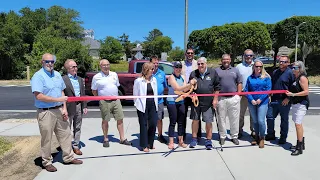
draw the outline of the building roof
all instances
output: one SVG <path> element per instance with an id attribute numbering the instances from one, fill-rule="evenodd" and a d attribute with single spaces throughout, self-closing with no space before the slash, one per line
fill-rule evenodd
<path id="1" fill-rule="evenodd" d="M 102 44 L 98 41 L 89 37 L 85 37 L 81 43 L 81 44 L 85 46 L 89 45 L 89 49 L 100 49 L 101 45 Z"/>

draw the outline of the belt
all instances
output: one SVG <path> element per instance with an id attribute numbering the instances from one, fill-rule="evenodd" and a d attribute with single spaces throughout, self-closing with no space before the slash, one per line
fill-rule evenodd
<path id="1" fill-rule="evenodd" d="M 58 106 L 46 108 L 40 108 L 38 109 L 44 110 L 57 109 L 63 106 L 61 105 Z"/>

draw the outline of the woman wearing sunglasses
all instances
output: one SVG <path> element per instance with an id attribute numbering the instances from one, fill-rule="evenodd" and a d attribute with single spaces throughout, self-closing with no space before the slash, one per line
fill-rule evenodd
<path id="1" fill-rule="evenodd" d="M 252 142 L 250 143 L 253 145 L 259 144 L 259 148 L 264 148 L 264 143 L 266 127 L 265 118 L 267 113 L 269 100 L 269 95 L 267 94 L 248 94 L 246 96 L 248 100 L 248 105 L 251 116 L 253 120 L 254 127 L 254 131 L 256 132 L 255 136 Z M 265 70 L 263 66 L 263 64 L 260 60 L 256 60 L 253 66 L 253 70 L 252 74 L 248 77 L 244 91 L 246 92 L 265 91 L 270 91 L 272 86 L 271 79 L 269 75 Z"/>
<path id="2" fill-rule="evenodd" d="M 292 108 L 292 118 L 295 123 L 296 130 L 297 136 L 297 145 L 290 148 L 294 151 L 290 155 L 296 156 L 302 154 L 305 147 L 303 132 L 302 120 L 305 115 L 310 103 L 308 96 L 309 92 L 308 86 L 309 82 L 306 76 L 307 75 L 304 64 L 302 61 L 298 61 L 294 62 L 292 67 L 294 75 L 296 79 L 292 85 L 290 86 L 289 90 L 286 94 L 288 95 L 286 96 L 291 96 Z"/>
<path id="3" fill-rule="evenodd" d="M 169 128 L 169 141 L 168 148 L 173 150 L 174 146 L 174 133 L 176 122 L 178 125 L 178 143 L 180 147 L 186 148 L 188 146 L 184 143 L 183 138 L 184 132 L 185 130 L 183 126 L 183 122 L 186 116 L 185 111 L 185 109 L 184 100 L 183 100 L 176 102 L 174 101 L 178 98 L 177 97 L 173 98 L 174 97 L 168 97 L 167 100 L 167 105 L 169 116 L 170 121 Z M 174 72 L 169 76 L 168 83 L 168 95 L 177 95 L 173 92 L 176 91 L 185 91 L 183 92 L 190 90 L 191 86 L 191 84 L 195 84 L 196 80 L 192 79 L 189 84 L 186 83 L 185 76 L 181 75 L 182 65 L 179 61 L 173 63 L 174 68 Z"/>

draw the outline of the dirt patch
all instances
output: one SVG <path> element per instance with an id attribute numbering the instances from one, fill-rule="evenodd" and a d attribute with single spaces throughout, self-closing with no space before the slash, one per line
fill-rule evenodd
<path id="1" fill-rule="evenodd" d="M 40 136 L 31 136 L 29 137 L 4 137 L 8 140 L 13 143 L 13 147 L 10 150 L 0 157 L 0 179 L 15 180 L 34 179 L 37 175 L 42 169 L 41 165 L 40 148 Z M 52 148 L 52 152 L 56 153 L 58 145 L 56 138 L 53 136 Z"/>

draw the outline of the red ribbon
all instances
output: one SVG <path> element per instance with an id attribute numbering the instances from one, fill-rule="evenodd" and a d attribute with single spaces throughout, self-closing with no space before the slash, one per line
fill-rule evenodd
<path id="1" fill-rule="evenodd" d="M 108 100 L 125 99 L 130 100 L 128 99 L 145 98 L 153 98 L 157 97 L 158 98 L 173 97 L 177 97 L 180 95 L 160 95 L 156 96 L 90 96 L 72 97 L 68 97 L 68 102 L 83 101 L 89 101 Z M 227 93 L 209 94 L 191 94 L 187 96 L 190 96 L 206 97 L 215 96 L 224 96 L 243 95 L 247 95 L 252 94 L 250 95 L 257 94 L 282 94 L 287 92 L 287 90 L 272 90 L 270 91 L 264 91 L 246 92 L 242 92 L 238 93 L 238 92 L 231 93 Z"/>

